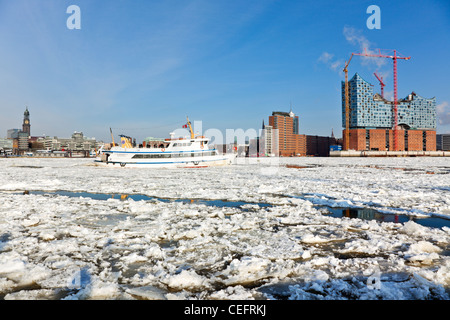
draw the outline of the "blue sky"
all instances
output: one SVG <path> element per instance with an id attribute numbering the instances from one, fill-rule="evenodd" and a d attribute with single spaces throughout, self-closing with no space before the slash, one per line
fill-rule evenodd
<path id="1" fill-rule="evenodd" d="M 55 135 L 68 138 L 74 131 L 83 131 L 86 136 L 109 140 L 109 129 L 136 137 L 138 141 L 147 136 L 167 137 L 169 132 L 184 125 L 186 114 L 192 120 L 203 120 L 203 129 L 258 129 L 274 110 L 289 111 L 290 104 L 300 119 L 300 133 L 315 135 L 330 135 L 333 127 L 336 136 L 341 136 L 341 94 L 340 83 L 344 78 L 342 67 L 352 52 L 361 52 L 363 47 L 389 49 L 397 49 L 402 56 L 412 56 L 410 61 L 399 61 L 399 97 L 404 97 L 412 91 L 424 97 L 436 97 L 438 108 L 438 133 L 450 132 L 450 1 L 370 1 L 200 0 L 196 1 L 180 0 L 109 0 L 0 0 L 0 137 L 6 136 L 7 129 L 21 127 L 25 105 L 30 109 L 32 135 Z M 373 72 L 378 70 L 385 78 L 387 96 L 392 96 L 393 86 L 392 61 L 388 59 L 371 60 L 355 57 L 349 66 L 349 77 L 357 72 L 374 85 L 378 93 L 379 87 Z M 81 8 L 81 30 L 70 30 L 66 27 L 67 7 L 74 4 Z M 381 8 L 381 30 L 368 30 L 366 9 L 373 3 Z"/>

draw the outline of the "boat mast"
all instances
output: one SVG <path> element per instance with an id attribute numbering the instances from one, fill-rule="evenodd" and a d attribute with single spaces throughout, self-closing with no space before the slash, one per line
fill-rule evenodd
<path id="1" fill-rule="evenodd" d="M 111 127 L 110 130 L 112 141 L 114 147 L 115 145 L 114 139 Z"/>
<path id="2" fill-rule="evenodd" d="M 187 116 L 187 123 L 189 126 L 191 137 L 191 139 L 194 139 L 194 133 L 191 126 L 191 122 L 189 120 Z"/>

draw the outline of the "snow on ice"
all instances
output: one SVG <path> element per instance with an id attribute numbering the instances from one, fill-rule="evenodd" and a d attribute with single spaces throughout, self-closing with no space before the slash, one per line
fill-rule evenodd
<path id="1" fill-rule="evenodd" d="M 447 224 L 430 227 L 419 223 L 425 218 L 450 219 L 450 164 L 446 158 L 282 158 L 278 159 L 247 159 L 234 166 L 198 169 L 156 169 L 101 168 L 92 165 L 91 159 L 0 159 L 0 299 L 450 299 L 450 229 Z M 333 217 L 328 210 L 334 208 L 365 208 L 406 217 L 406 222 L 384 222 L 379 219 Z M 102 199 L 93 197 L 92 193 L 106 195 Z M 132 195 L 147 196 L 136 201 Z"/>

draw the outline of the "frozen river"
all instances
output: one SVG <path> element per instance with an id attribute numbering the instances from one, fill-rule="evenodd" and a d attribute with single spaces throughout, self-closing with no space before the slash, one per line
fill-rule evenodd
<path id="1" fill-rule="evenodd" d="M 450 299 L 450 158 L 305 158 L 241 159 L 242 163 L 227 167 L 192 169 L 140 169 L 95 167 L 90 159 L 0 159 L 0 299 Z"/>

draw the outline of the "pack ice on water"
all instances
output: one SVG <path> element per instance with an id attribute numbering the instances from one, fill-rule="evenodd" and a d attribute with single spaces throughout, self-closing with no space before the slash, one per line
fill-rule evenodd
<path id="1" fill-rule="evenodd" d="M 450 273 L 450 227 L 429 227 L 419 224 L 420 219 L 426 217 L 450 218 L 450 167 L 447 158 L 419 158 L 281 158 L 274 162 L 263 158 L 244 161 L 232 166 L 197 169 L 159 169 L 100 168 L 91 165 L 92 159 L 0 159 L 0 299 L 386 299 L 449 299 Z M 333 207 L 348 208 L 369 208 L 408 216 L 409 221 L 399 223 L 359 218 L 331 217 L 326 210 Z M 97 200 L 87 196 L 64 196 L 60 190 L 82 193 L 145 195 L 153 199 L 136 201 L 129 197 Z M 242 206 L 223 206 L 195 201 L 199 199 L 245 202 Z M 169 199 L 193 200 L 180 202 Z M 260 202 L 271 206 L 259 206 Z"/>

